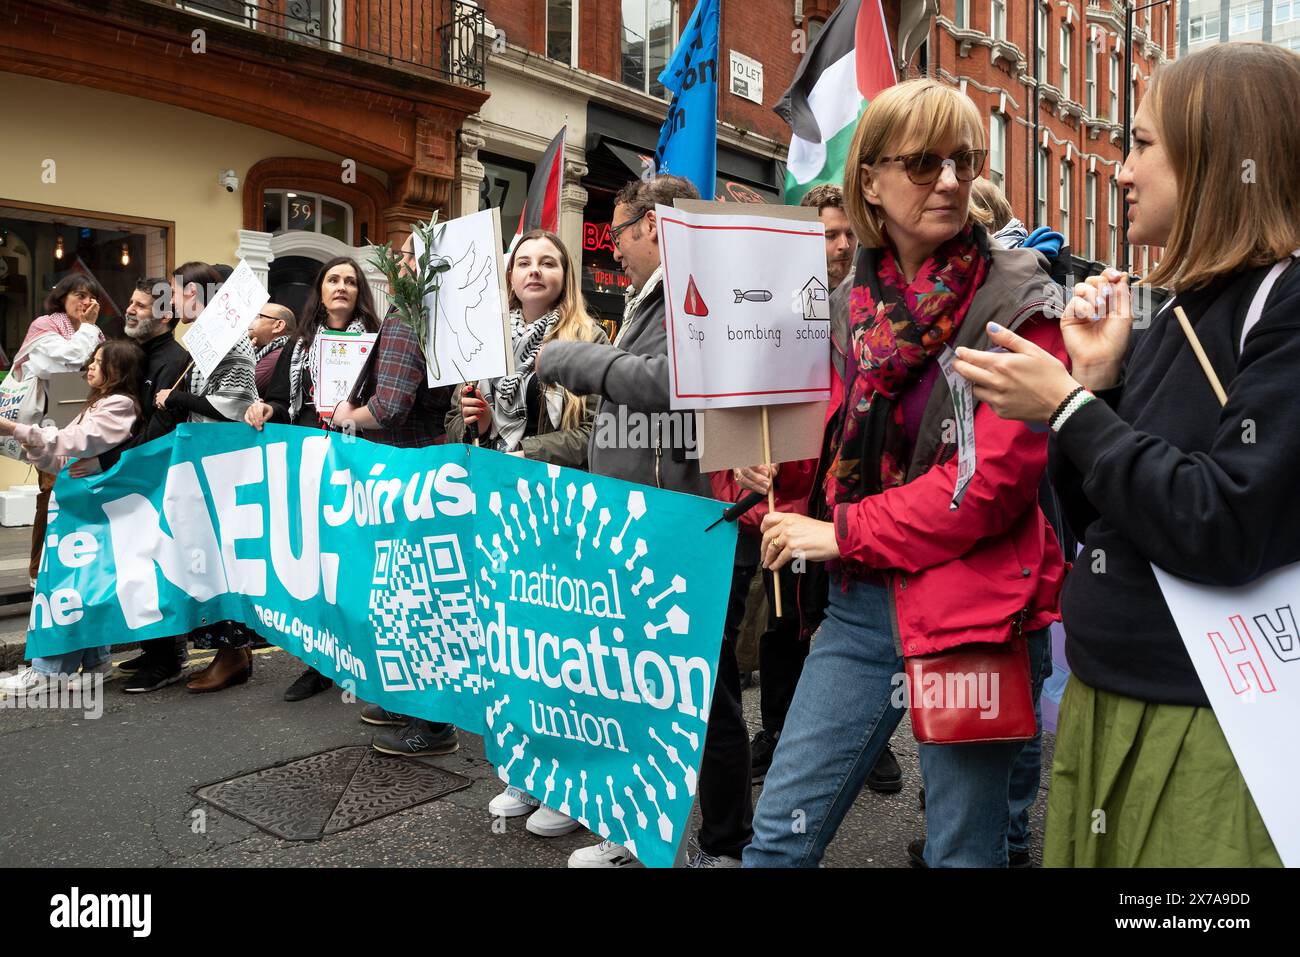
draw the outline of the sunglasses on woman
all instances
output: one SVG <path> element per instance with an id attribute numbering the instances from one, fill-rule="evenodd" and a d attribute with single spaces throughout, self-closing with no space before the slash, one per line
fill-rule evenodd
<path id="1" fill-rule="evenodd" d="M 910 181 L 916 185 L 930 185 L 938 178 L 944 165 L 951 163 L 955 177 L 962 182 L 970 182 L 981 174 L 988 150 L 963 150 L 946 158 L 934 153 L 928 152 L 879 158 L 877 162 L 896 162 L 901 163 Z"/>

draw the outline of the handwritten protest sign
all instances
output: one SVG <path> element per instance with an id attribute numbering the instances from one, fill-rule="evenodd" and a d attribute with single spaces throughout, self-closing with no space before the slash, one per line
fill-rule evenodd
<path id="1" fill-rule="evenodd" d="M 320 346 L 317 352 L 318 358 L 317 368 L 313 369 L 313 380 L 316 389 L 315 400 L 317 412 L 325 419 L 331 418 L 335 405 L 347 399 L 373 347 L 378 334 L 370 333 L 349 333 L 322 330 L 318 335 Z"/>
<path id="2" fill-rule="evenodd" d="M 665 312 L 669 336 L 670 401 L 673 409 L 754 406 L 826 400 L 829 395 L 830 307 L 825 258 L 824 229 L 819 220 L 778 213 L 738 215 L 727 212 L 702 212 L 659 205 L 656 209 L 661 256 L 664 266 Z"/>
<path id="3" fill-rule="evenodd" d="M 30 619 L 28 655 L 49 655 L 102 643 L 185 633 L 203 621 L 238 620 L 308 663 L 360 699 L 480 734 L 497 777 L 628 848 L 652 866 L 671 866 L 695 797 L 734 558 L 736 529 L 730 522 L 704 531 L 723 511 L 720 503 L 461 445 L 403 449 L 304 428 L 269 426 L 259 434 L 241 425 L 183 424 L 170 436 L 127 451 L 112 472 L 82 480 L 62 476 Z"/>
<path id="4" fill-rule="evenodd" d="M 1212 707 L 1278 853 L 1288 867 L 1300 866 L 1300 818 L 1295 809 L 1300 790 L 1300 770 L 1293 759 L 1295 732 L 1300 725 L 1300 638 L 1295 609 L 1300 603 L 1300 565 L 1286 566 L 1242 588 L 1223 588 L 1192 584 L 1153 565 L 1153 571 Z"/>
<path id="5" fill-rule="evenodd" d="M 424 299 L 430 322 L 426 356 L 429 386 L 448 385 L 506 375 L 513 367 L 513 353 L 510 347 L 499 211 L 495 207 L 439 224 L 439 238 L 432 255 L 448 258 L 452 267 L 442 275 L 440 290 Z M 412 239 L 417 258 L 424 252 L 420 237 L 416 233 Z"/>
<path id="6" fill-rule="evenodd" d="M 203 377 L 208 377 L 239 339 L 247 336 L 248 327 L 269 298 L 269 293 L 245 261 L 241 260 L 237 267 L 207 304 L 182 340 Z"/>

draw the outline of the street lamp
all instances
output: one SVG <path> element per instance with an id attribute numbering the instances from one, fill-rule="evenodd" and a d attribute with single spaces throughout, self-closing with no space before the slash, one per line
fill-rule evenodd
<path id="1" fill-rule="evenodd" d="M 1131 47 L 1134 17 L 1137 13 L 1168 2 L 1168 0 L 1155 0 L 1142 6 L 1135 7 L 1127 0 L 1125 4 L 1126 11 L 1124 49 L 1124 87 L 1123 156 L 1126 161 L 1130 148 L 1132 113 L 1132 92 L 1133 88 Z M 1127 235 L 1128 218 L 1126 214 L 1121 217 L 1120 227 L 1121 231 L 1120 268 L 1126 273 L 1130 270 L 1130 256 Z"/>

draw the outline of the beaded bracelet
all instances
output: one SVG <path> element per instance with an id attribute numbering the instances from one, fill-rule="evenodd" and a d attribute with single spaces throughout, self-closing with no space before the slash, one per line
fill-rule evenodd
<path id="1" fill-rule="evenodd" d="M 1078 386 L 1067 395 L 1049 417 L 1048 422 L 1049 426 L 1055 428 L 1054 424 L 1056 420 L 1064 411 L 1069 404 L 1080 394 L 1087 391 L 1083 386 Z"/>
<path id="2" fill-rule="evenodd" d="M 1095 399 L 1094 395 L 1086 390 L 1081 388 L 1074 393 L 1065 406 L 1054 418 L 1050 425 L 1051 429 L 1058 433 L 1069 418 L 1080 409 Z"/>

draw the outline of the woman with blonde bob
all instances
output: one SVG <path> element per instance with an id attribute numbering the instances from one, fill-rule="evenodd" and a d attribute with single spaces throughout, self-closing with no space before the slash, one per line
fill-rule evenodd
<path id="1" fill-rule="evenodd" d="M 745 866 L 816 866 L 903 714 L 902 656 L 933 655 L 971 643 L 1000 644 L 1027 656 L 1035 699 L 1048 653 L 1045 629 L 1055 618 L 1064 560 L 1038 505 L 1037 494 L 1047 457 L 1046 436 L 976 408 L 977 467 L 957 506 L 952 508 L 959 467 L 951 424 L 954 409 L 938 359 L 946 347 L 988 347 L 985 325 L 994 318 L 1047 350 L 1064 354 L 1042 258 L 1032 251 L 994 248 L 969 196 L 986 158 L 984 122 L 976 106 L 960 92 L 937 81 L 919 78 L 890 87 L 873 100 L 857 124 L 844 179 L 845 208 L 860 245 L 853 280 L 832 297 L 832 388 L 818 477 L 804 512 L 775 512 L 763 520 L 764 567 L 781 568 L 795 557 L 831 563 L 826 615 L 816 633 L 755 813 L 753 842 L 744 853 Z M 1009 778 L 1024 741 L 921 745 L 919 750 L 926 791 L 927 838 L 922 857 L 927 866 L 1008 866 Z"/>
<path id="2" fill-rule="evenodd" d="M 1240 587 L 1299 559 L 1300 396 L 1294 386 L 1300 362 L 1300 270 L 1293 265 L 1300 242 L 1300 126 L 1285 120 L 1300 99 L 1300 56 L 1268 43 L 1224 43 L 1160 68 L 1134 119 L 1133 146 L 1118 179 L 1128 198 L 1129 241 L 1165 250 L 1147 285 L 1170 287 L 1174 297 L 1136 329 L 1127 278 L 1114 269 L 1077 285 L 1060 322 L 1073 369 L 1011 332 L 989 329 L 1010 355 L 963 353 L 956 368 L 974 384 L 975 394 L 1007 419 L 1051 425 L 1053 479 L 1084 550 L 1067 580 L 1061 600 L 1071 675 L 1061 707 L 1047 817 L 1044 863 L 1061 866 L 1278 866 L 1280 861 L 1156 581 L 1151 565 L 1200 585 Z M 1205 678 L 1241 693 L 1294 655 L 1294 645 L 1271 645 L 1268 631 L 1256 641 L 1255 680 L 1231 670 Z M 1227 398 L 1222 406 L 1174 312 L 1183 309 Z"/>
<path id="3" fill-rule="evenodd" d="M 580 293 L 577 273 L 559 236 L 539 228 L 525 233 L 515 245 L 507 264 L 510 316 L 514 354 L 514 373 L 461 387 L 446 420 L 448 442 L 466 441 L 466 422 L 476 425 L 481 440 L 490 447 L 527 458 L 577 468 L 586 468 L 588 442 L 599 394 L 581 398 L 556 385 L 544 385 L 534 372 L 536 356 L 544 344 L 553 340 L 608 343 L 608 337 L 587 311 Z M 529 816 L 524 828 L 541 837 L 557 837 L 579 828 L 579 823 L 517 788 L 508 787 L 488 804 L 493 817 Z"/>
<path id="4" fill-rule="evenodd" d="M 539 228 L 528 232 L 517 242 L 507 264 L 510 316 L 515 365 L 513 374 L 461 387 L 446 420 L 448 442 L 466 442 L 466 423 L 475 424 L 481 442 L 499 450 L 545 462 L 585 469 L 587 448 L 598 396 L 579 398 L 558 385 L 544 386 L 533 372 L 536 355 L 543 345 L 551 340 L 608 343 L 608 337 L 588 312 L 580 293 L 578 275 L 559 236 Z"/>

